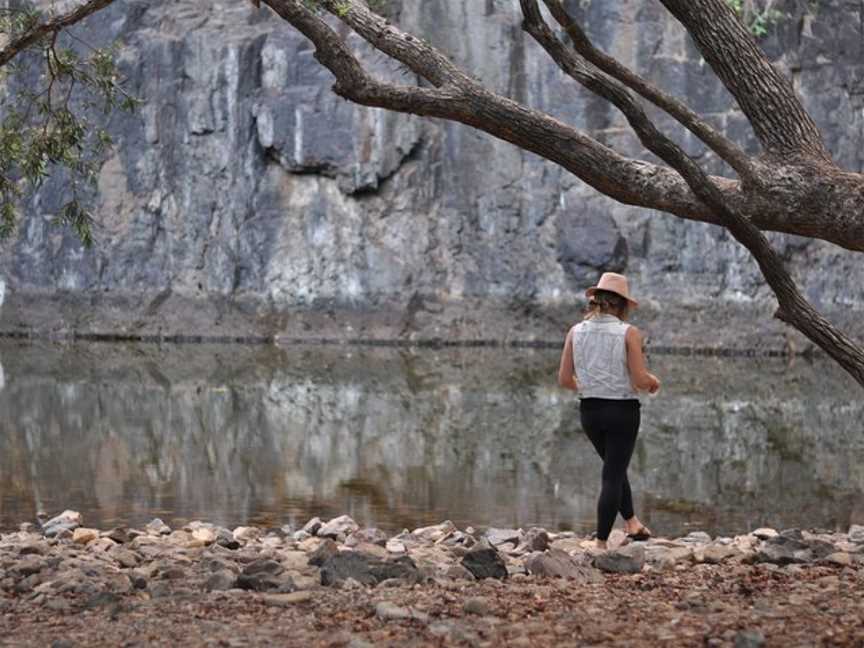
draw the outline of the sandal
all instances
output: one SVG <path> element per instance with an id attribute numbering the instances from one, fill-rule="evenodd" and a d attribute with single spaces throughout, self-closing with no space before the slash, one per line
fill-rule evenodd
<path id="1" fill-rule="evenodd" d="M 643 526 L 635 532 L 627 534 L 627 538 L 631 541 L 645 541 L 653 537 L 653 535 L 647 527 Z"/>

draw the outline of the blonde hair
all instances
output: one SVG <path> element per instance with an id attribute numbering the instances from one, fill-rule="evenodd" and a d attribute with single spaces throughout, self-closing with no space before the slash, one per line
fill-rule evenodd
<path id="1" fill-rule="evenodd" d="M 629 302 L 623 297 L 614 292 L 598 289 L 594 293 L 589 299 L 588 306 L 585 313 L 585 319 L 590 319 L 599 315 L 608 314 L 614 315 L 620 319 L 626 319 L 629 314 L 630 308 Z"/>

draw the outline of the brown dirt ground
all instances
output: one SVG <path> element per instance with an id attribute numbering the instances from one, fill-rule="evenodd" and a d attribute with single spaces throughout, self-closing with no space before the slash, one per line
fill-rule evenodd
<path id="1" fill-rule="evenodd" d="M 309 601 L 283 607 L 268 605 L 262 595 L 251 593 L 193 593 L 149 600 L 145 594 L 131 595 L 100 605 L 70 598 L 68 611 L 54 611 L 31 601 L 0 597 L 0 646 L 64 648 L 74 646 L 353 646 L 431 646 L 454 645 L 489 646 L 761 646 L 753 633 L 763 636 L 765 646 L 864 646 L 864 570 L 816 566 L 790 570 L 744 565 L 694 565 L 682 571 L 605 576 L 603 584 L 579 585 L 567 581 L 530 578 L 468 583 L 459 582 L 371 589 L 320 589 L 312 591 Z M 374 605 L 387 600 L 429 615 L 429 620 L 379 620 Z M 482 616 L 465 612 L 464 601 L 481 596 L 489 609 Z"/>

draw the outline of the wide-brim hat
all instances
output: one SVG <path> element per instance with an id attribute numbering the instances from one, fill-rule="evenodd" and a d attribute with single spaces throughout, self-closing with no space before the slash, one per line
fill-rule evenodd
<path id="1" fill-rule="evenodd" d="M 586 296 L 590 298 L 599 290 L 601 290 L 614 293 L 626 299 L 632 308 L 638 308 L 638 302 L 630 296 L 628 282 L 626 277 L 618 273 L 607 272 L 602 275 L 597 285 L 586 290 Z"/>

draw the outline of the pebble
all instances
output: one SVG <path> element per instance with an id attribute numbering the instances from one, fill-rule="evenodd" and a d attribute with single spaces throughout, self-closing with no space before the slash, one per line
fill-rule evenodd
<path id="1" fill-rule="evenodd" d="M 394 539 L 390 539 L 385 543 L 385 547 L 388 552 L 393 553 L 404 553 L 407 551 L 406 546 L 403 542 Z"/>
<path id="2" fill-rule="evenodd" d="M 318 529 L 317 534 L 320 537 L 328 537 L 334 539 L 344 539 L 359 529 L 359 525 L 348 515 L 343 515 L 329 521 Z"/>
<path id="3" fill-rule="evenodd" d="M 206 545 L 214 543 L 217 539 L 217 534 L 212 528 L 199 528 L 192 531 L 192 538 Z"/>
<path id="4" fill-rule="evenodd" d="M 153 535 L 167 535 L 171 533 L 170 527 L 166 524 L 159 518 L 155 518 L 150 522 L 146 525 L 145 530 L 149 533 Z"/>
<path id="5" fill-rule="evenodd" d="M 407 607 L 402 607 L 388 601 L 382 601 L 376 604 L 375 609 L 376 616 L 383 621 L 388 621 L 412 619 L 424 622 L 428 622 L 429 618 L 427 614 Z"/>
<path id="6" fill-rule="evenodd" d="M 313 517 L 302 527 L 301 532 L 308 535 L 306 537 L 315 536 L 322 525 L 322 521 L 317 517 Z"/>
<path id="7" fill-rule="evenodd" d="M 99 536 L 98 530 L 94 529 L 79 527 L 74 530 L 72 538 L 72 541 L 77 544 L 85 545 L 97 539 Z"/>
<path id="8" fill-rule="evenodd" d="M 771 528 L 759 528 L 753 531 L 749 534 L 761 540 L 766 540 L 777 537 L 778 533 L 775 529 Z"/>
<path id="9" fill-rule="evenodd" d="M 492 612 L 491 606 L 488 600 L 482 597 L 469 597 L 463 604 L 463 611 L 467 614 L 472 614 L 480 616 L 489 616 Z"/>
<path id="10" fill-rule="evenodd" d="M 234 529 L 233 532 L 233 539 L 239 542 L 246 543 L 256 540 L 261 537 L 261 529 L 254 527 L 241 526 Z"/>
<path id="11" fill-rule="evenodd" d="M 826 563 L 839 566 L 851 566 L 854 562 L 850 554 L 843 552 L 835 552 L 827 556 L 822 560 Z"/>
<path id="12" fill-rule="evenodd" d="M 308 535 L 298 542 L 290 528 L 265 531 L 256 527 L 237 527 L 234 531 L 195 521 L 174 532 L 158 518 L 147 525 L 144 532 L 118 527 L 105 532 L 83 526 L 80 515 L 67 511 L 62 521 L 66 526 L 48 541 L 33 531 L 5 534 L 0 541 L 0 589 L 43 602 L 44 609 L 61 613 L 68 610 L 64 595 L 83 601 L 107 591 L 117 596 L 154 597 L 200 596 L 202 592 L 230 592 L 229 597 L 244 589 L 278 615 L 278 608 L 314 601 L 322 584 L 384 597 L 392 596 L 397 600 L 379 600 L 374 611 L 380 620 L 430 621 L 424 612 L 400 605 L 399 590 L 434 580 L 445 594 L 458 596 L 468 582 L 492 576 L 475 590 L 488 596 L 471 596 L 460 605 L 464 616 L 482 617 L 484 625 L 496 623 L 494 589 L 510 587 L 498 579 L 550 589 L 573 588 L 573 579 L 580 583 L 603 582 L 606 578 L 597 568 L 613 573 L 636 574 L 648 564 L 653 568 L 695 569 L 692 562 L 717 563 L 773 559 L 750 569 L 800 573 L 814 565 L 842 567 L 814 582 L 815 591 L 840 588 L 838 579 L 861 573 L 864 527 L 852 527 L 848 533 L 757 530 L 751 534 L 711 541 L 707 534 L 694 533 L 676 540 L 657 539 L 625 545 L 596 556 L 586 550 L 594 543 L 573 534 L 550 534 L 542 529 L 489 529 L 485 536 L 458 530 L 450 521 L 389 537 L 376 528 L 350 530 L 356 522 L 344 515 L 319 526 L 306 524 L 311 531 L 325 527 L 326 537 Z M 466 627 L 447 622 L 434 625 L 449 642 L 480 640 Z M 689 608 L 707 613 L 722 612 L 720 603 L 698 591 L 682 601 Z M 724 638 L 726 645 L 751 640 L 746 632 Z M 556 576 L 557 580 L 541 581 L 539 576 Z M 763 616 L 777 611 L 760 611 Z"/>

